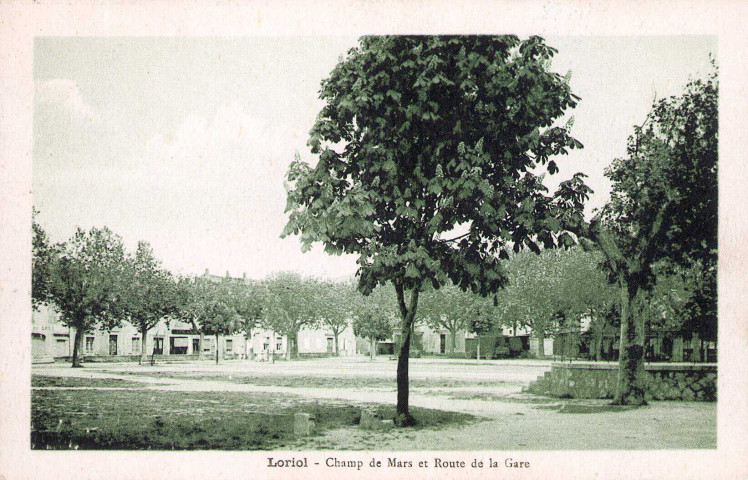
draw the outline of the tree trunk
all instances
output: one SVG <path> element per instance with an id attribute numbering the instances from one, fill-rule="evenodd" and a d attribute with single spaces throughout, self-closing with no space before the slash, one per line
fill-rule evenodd
<path id="1" fill-rule="evenodd" d="M 401 427 L 409 426 L 414 424 L 414 420 L 409 411 L 409 363 L 410 345 L 413 328 L 413 324 L 417 308 L 419 291 L 417 286 L 411 292 L 410 307 L 406 306 L 403 288 L 401 284 L 395 284 L 401 313 L 402 323 L 401 333 L 402 337 L 402 343 L 399 354 L 397 369 L 397 402 L 395 424 Z"/>
<path id="2" fill-rule="evenodd" d="M 204 333 L 200 330 L 199 337 L 198 354 L 198 358 L 199 360 L 203 358 L 204 340 Z"/>
<path id="3" fill-rule="evenodd" d="M 541 319 L 535 324 L 536 328 L 535 334 L 538 341 L 538 351 L 537 356 L 540 360 L 545 357 L 544 341 L 545 339 L 545 319 Z"/>
<path id="4" fill-rule="evenodd" d="M 453 356 L 456 350 L 456 332 L 457 331 L 454 330 L 450 331 L 451 337 L 450 351 L 448 353 L 452 354 Z"/>
<path id="5" fill-rule="evenodd" d="M 645 374 L 643 357 L 644 347 L 644 323 L 641 314 L 638 319 L 632 318 L 632 303 L 637 291 L 637 287 L 631 286 L 627 280 L 620 280 L 620 286 L 621 336 L 619 344 L 619 364 L 618 389 L 613 403 L 619 405 L 645 405 Z"/>
<path id="6" fill-rule="evenodd" d="M 409 360 L 411 333 L 411 328 L 409 315 L 402 319 L 402 336 L 397 368 L 397 405 L 396 414 L 399 424 L 403 425 L 410 423 L 409 404 Z"/>
<path id="7" fill-rule="evenodd" d="M 375 357 L 376 343 L 376 339 L 371 337 L 370 361 L 372 361 L 373 362 Z"/>
<path id="8" fill-rule="evenodd" d="M 219 349 L 220 351 L 219 344 L 219 335 L 217 334 L 215 335 L 216 341 L 216 347 L 215 356 L 216 364 L 220 363 L 219 362 Z"/>
<path id="9" fill-rule="evenodd" d="M 335 349 L 334 353 L 336 357 L 339 357 L 340 356 L 339 347 L 339 333 L 335 331 L 333 331 L 335 344 Z"/>
<path id="10" fill-rule="evenodd" d="M 292 332 L 292 336 L 289 339 L 291 344 L 289 349 L 287 346 L 287 353 L 288 351 L 287 359 L 298 359 L 298 330 Z"/>
<path id="11" fill-rule="evenodd" d="M 148 330 L 144 328 L 142 329 L 141 330 L 141 352 L 139 362 L 140 366 L 147 362 L 147 351 L 146 342 L 147 334 Z"/>
<path id="12" fill-rule="evenodd" d="M 83 337 L 83 333 L 82 328 L 76 328 L 76 332 L 74 340 L 73 352 L 72 357 L 72 368 L 77 368 L 82 367 L 79 354 L 80 356 L 81 345 Z"/>
<path id="13" fill-rule="evenodd" d="M 594 335 L 595 353 L 594 359 L 597 361 L 600 361 L 602 356 L 602 349 L 603 333 L 604 331 L 603 326 L 599 326 L 596 330 Z"/>

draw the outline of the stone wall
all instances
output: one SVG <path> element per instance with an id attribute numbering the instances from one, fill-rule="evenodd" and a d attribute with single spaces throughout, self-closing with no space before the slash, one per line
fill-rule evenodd
<path id="1" fill-rule="evenodd" d="M 554 363 L 551 370 L 528 387 L 527 392 L 565 398 L 598 398 L 602 399 L 613 398 L 616 390 L 618 375 L 618 363 L 576 363 L 570 364 Z M 717 364 L 647 364 L 645 368 L 647 375 L 647 398 L 654 400 L 715 401 L 717 396 Z"/>

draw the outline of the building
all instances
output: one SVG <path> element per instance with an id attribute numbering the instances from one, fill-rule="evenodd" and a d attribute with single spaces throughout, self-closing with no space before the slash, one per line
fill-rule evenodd
<path id="1" fill-rule="evenodd" d="M 323 325 L 318 328 L 313 329 L 307 328 L 303 328 L 299 331 L 298 338 L 298 352 L 300 356 L 332 356 L 336 355 L 335 337 L 333 331 Z M 349 325 L 339 334 L 337 339 L 338 343 L 337 353 L 341 356 L 351 356 L 357 354 L 356 339 L 349 321 Z"/>
<path id="2" fill-rule="evenodd" d="M 51 306 L 43 306 L 32 312 L 32 361 L 36 363 L 49 362 L 59 359 L 72 357 L 76 332 L 74 328 L 66 327 L 60 322 L 59 315 Z M 142 343 L 141 333 L 132 325 L 124 322 L 122 326 L 107 331 L 95 330 L 86 334 L 81 345 L 81 356 L 90 360 L 100 360 L 109 359 L 128 360 L 132 357 L 140 358 Z M 149 355 L 170 356 L 198 356 L 200 347 L 200 335 L 193 331 L 190 325 L 176 320 L 162 320 L 158 325 L 150 330 L 146 338 L 146 351 Z M 217 343 L 215 337 L 203 337 L 202 356 L 214 358 L 217 348 L 221 358 L 242 358 L 246 349 L 246 340 L 243 334 L 219 337 Z"/>
<path id="3" fill-rule="evenodd" d="M 72 356 L 72 338 L 71 334 L 75 331 L 64 326 L 59 321 L 59 317 L 56 311 L 50 307 L 44 306 L 40 306 L 38 310 L 32 310 L 32 362 L 36 363 L 53 362 L 55 358 Z"/>
<path id="4" fill-rule="evenodd" d="M 416 331 L 421 335 L 421 340 L 422 352 L 425 354 L 442 355 L 450 353 L 461 354 L 465 354 L 466 339 L 475 337 L 475 334 L 470 333 L 463 329 L 457 330 L 454 337 L 455 347 L 453 352 L 451 352 L 452 343 L 452 334 L 447 328 L 437 329 L 427 325 L 417 326 Z"/>

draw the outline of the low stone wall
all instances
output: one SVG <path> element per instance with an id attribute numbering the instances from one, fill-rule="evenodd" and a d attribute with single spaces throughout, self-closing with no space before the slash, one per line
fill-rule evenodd
<path id="1" fill-rule="evenodd" d="M 531 393 L 569 398 L 591 398 L 604 399 L 613 398 L 616 391 L 618 378 L 618 364 L 582 363 L 567 364 L 563 363 L 553 363 L 551 370 L 528 387 L 527 391 Z M 647 375 L 647 399 L 658 400 L 715 401 L 717 397 L 717 364 L 647 364 L 645 368 Z"/>

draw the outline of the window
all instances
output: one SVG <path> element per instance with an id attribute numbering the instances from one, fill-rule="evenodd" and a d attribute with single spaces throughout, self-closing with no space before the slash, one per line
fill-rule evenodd
<path id="1" fill-rule="evenodd" d="M 225 353 L 232 353 L 233 349 L 233 341 L 232 339 L 228 339 L 226 340 L 225 349 Z"/>
<path id="2" fill-rule="evenodd" d="M 268 351 L 270 343 L 270 341 L 269 337 L 266 337 L 263 346 L 263 351 Z"/>
<path id="3" fill-rule="evenodd" d="M 85 349 L 85 353 L 87 354 L 91 354 L 93 353 L 94 345 L 94 337 L 86 337 Z"/>
<path id="4" fill-rule="evenodd" d="M 282 340 L 278 339 L 277 342 L 276 347 L 276 351 L 281 351 L 282 349 Z"/>
<path id="5" fill-rule="evenodd" d="M 132 350 L 131 350 L 133 354 L 139 354 L 140 352 L 140 339 L 137 337 L 132 337 Z"/>

